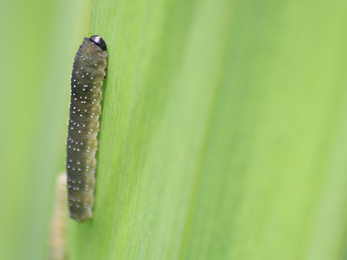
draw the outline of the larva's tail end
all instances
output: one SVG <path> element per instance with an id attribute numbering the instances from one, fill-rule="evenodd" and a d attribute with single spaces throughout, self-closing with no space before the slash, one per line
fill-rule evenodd
<path id="1" fill-rule="evenodd" d="M 93 216 L 92 210 L 93 204 L 93 189 L 89 188 L 87 192 L 79 190 L 75 190 L 69 189 L 68 199 L 69 207 L 69 214 L 71 219 L 81 223 L 86 222 Z M 94 176 L 90 181 L 89 185 L 92 186 L 94 185 Z"/>
<path id="2" fill-rule="evenodd" d="M 73 220 L 78 221 L 76 222 L 83 223 L 88 222 L 93 215 L 91 209 L 88 209 L 84 211 L 79 213 L 80 214 L 70 214 L 70 218 Z"/>

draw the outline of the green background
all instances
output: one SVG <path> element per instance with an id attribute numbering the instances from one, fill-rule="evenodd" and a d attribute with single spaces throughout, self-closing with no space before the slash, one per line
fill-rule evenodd
<path id="1" fill-rule="evenodd" d="M 104 86 L 97 164 L 94 218 L 84 225 L 68 220 L 67 243 L 69 259 L 344 259 L 347 229 L 347 32 L 347 3 L 343 1 L 289 1 L 171 0 L 99 1 L 32 1 L 27 3 L 23 1 L 1 1 L 0 16 L 1 47 L 0 144 L 0 259 L 46 259 L 49 218 L 53 207 L 54 182 L 58 173 L 64 171 L 64 162 L 69 96 L 69 81 L 73 56 L 84 36 L 98 34 L 104 38 L 108 46 L 108 71 Z"/>

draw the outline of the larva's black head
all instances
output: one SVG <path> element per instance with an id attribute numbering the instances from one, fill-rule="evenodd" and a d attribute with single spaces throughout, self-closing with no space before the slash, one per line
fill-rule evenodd
<path id="1" fill-rule="evenodd" d="M 104 51 L 106 51 L 107 47 L 105 42 L 101 37 L 97 35 L 94 35 L 89 38 L 89 39 L 98 46 Z"/>

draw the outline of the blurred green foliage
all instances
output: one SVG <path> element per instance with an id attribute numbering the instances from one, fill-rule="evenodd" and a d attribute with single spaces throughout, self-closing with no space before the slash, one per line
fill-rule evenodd
<path id="1" fill-rule="evenodd" d="M 0 34 L 2 39 L 0 73 L 1 83 L 0 107 L 1 121 L 0 162 L 1 166 L 0 177 L 0 259 L 29 260 L 46 259 L 49 217 L 51 213 L 54 191 L 55 176 L 64 169 L 65 139 L 69 97 L 69 81 L 73 56 L 83 37 L 87 35 L 91 12 L 92 1 L 48 1 L 34 0 L 29 2 L 21 1 L 1 1 L 0 16 L 1 21 Z"/>
<path id="2" fill-rule="evenodd" d="M 68 231 L 68 251 L 70 259 L 338 259 L 343 258 L 346 244 L 347 190 L 347 123 L 346 68 L 347 62 L 346 3 L 342 1 L 275 1 L 179 0 L 127 1 L 95 0 L 89 34 L 100 34 L 108 45 L 108 77 L 105 81 L 97 164 L 94 218 L 83 225 L 69 220 Z M 49 3 L 34 0 L 31 4 L 3 2 L 3 29 L 1 76 L 3 93 L 0 98 L 1 125 L 0 160 L 2 166 L 0 190 L 0 256 L 4 259 L 44 259 L 49 215 L 52 208 L 54 180 L 57 173 L 64 170 L 64 150 L 71 61 L 83 37 L 87 35 L 91 3 L 54 1 Z"/>

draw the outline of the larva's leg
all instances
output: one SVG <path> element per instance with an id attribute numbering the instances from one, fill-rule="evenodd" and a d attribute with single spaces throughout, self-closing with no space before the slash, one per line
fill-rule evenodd
<path id="1" fill-rule="evenodd" d="M 65 237 L 65 233 L 67 218 L 67 188 L 66 179 L 67 181 L 66 172 L 58 176 L 56 183 L 56 189 L 54 205 L 53 214 L 51 220 L 50 226 L 49 243 L 49 260 L 66 260 Z"/>

